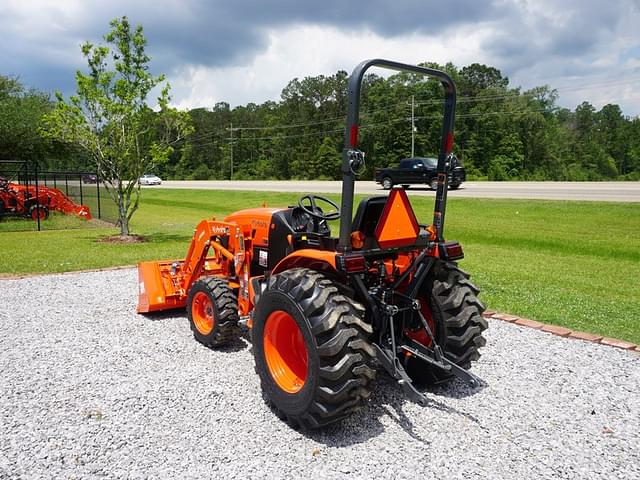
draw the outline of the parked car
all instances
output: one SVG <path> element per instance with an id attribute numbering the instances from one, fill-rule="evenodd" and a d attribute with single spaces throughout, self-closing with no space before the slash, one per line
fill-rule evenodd
<path id="1" fill-rule="evenodd" d="M 399 184 L 406 188 L 413 184 L 428 184 L 432 190 L 437 190 L 437 159 L 430 157 L 415 157 L 411 158 L 406 158 L 401 160 L 398 168 L 375 169 L 375 181 L 383 186 L 384 189 L 390 189 L 395 185 Z M 455 156 L 451 156 L 452 160 L 451 171 L 449 175 L 449 188 L 456 189 L 465 181 L 466 177 L 464 168 L 459 160 Z"/>
<path id="2" fill-rule="evenodd" d="M 139 181 L 141 185 L 161 185 L 162 181 L 158 176 L 150 174 L 145 174 L 139 178 Z"/>
<path id="3" fill-rule="evenodd" d="M 87 184 L 97 184 L 97 175 L 95 174 L 82 174 L 81 177 L 82 183 Z"/>

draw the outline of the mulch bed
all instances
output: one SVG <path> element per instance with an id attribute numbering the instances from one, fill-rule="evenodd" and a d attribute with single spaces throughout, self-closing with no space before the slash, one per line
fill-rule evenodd
<path id="1" fill-rule="evenodd" d="M 104 237 L 97 240 L 97 242 L 102 243 L 129 244 L 134 243 L 146 243 L 147 239 L 141 235 L 114 235 L 112 236 Z"/>

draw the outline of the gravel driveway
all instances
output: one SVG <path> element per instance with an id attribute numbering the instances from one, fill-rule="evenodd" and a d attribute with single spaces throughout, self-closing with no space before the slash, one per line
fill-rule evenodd
<path id="1" fill-rule="evenodd" d="M 458 382 L 427 392 L 433 406 L 422 408 L 405 400 L 396 384 L 380 374 L 367 408 L 344 423 L 321 432 L 299 433 L 277 419 L 262 400 L 249 343 L 243 340 L 227 352 L 207 350 L 192 339 L 184 311 L 146 317 L 135 314 L 137 276 L 135 269 L 0 280 L 0 478 L 148 477 L 157 478 L 494 478 L 640 478 L 640 354 L 560 337 L 492 320 L 482 359 L 473 369 L 488 385 L 474 390 Z"/>

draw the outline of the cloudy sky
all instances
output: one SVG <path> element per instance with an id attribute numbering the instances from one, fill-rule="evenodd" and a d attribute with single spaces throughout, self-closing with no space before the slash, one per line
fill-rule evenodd
<path id="1" fill-rule="evenodd" d="M 74 89 L 74 72 L 86 66 L 78 48 L 84 40 L 99 41 L 108 30 L 109 19 L 127 14 L 132 23 L 144 25 L 154 73 L 166 73 L 172 85 L 173 103 L 180 107 L 209 107 L 222 100 L 234 105 L 278 99 L 282 89 L 291 78 L 335 73 L 339 69 L 350 71 L 362 59 L 380 57 L 411 63 L 424 61 L 449 62 L 462 66 L 477 62 L 495 66 L 508 76 L 513 86 L 531 87 L 548 83 L 559 91 L 561 105 L 572 108 L 585 99 L 599 108 L 606 103 L 618 103 L 627 116 L 640 116 L 640 0 L 325 0 L 321 1 L 287 0 L 108 0 L 0 0 L 0 74 L 18 76 L 23 83 L 48 91 L 59 89 L 68 94 Z"/>

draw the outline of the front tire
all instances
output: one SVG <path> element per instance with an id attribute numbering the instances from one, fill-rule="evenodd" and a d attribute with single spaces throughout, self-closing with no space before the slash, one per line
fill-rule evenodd
<path id="1" fill-rule="evenodd" d="M 431 315 L 436 342 L 440 345 L 446 357 L 464 369 L 470 369 L 472 362 L 480 358 L 479 349 L 487 343 L 482 333 L 488 326 L 488 322 L 481 316 L 486 307 L 476 298 L 480 290 L 469 281 L 469 275 L 451 262 L 438 261 L 434 264 L 432 274 L 422 287 L 421 301 L 427 312 L 425 316 L 430 324 L 428 315 Z M 431 367 L 419 359 L 408 358 L 405 366 L 408 374 L 418 384 L 430 384 L 450 379 L 451 375 L 446 373 L 440 369 Z"/>
<path id="2" fill-rule="evenodd" d="M 433 178 L 430 182 L 429 185 L 431 190 L 436 191 L 438 186 L 438 182 L 437 178 Z"/>
<path id="3" fill-rule="evenodd" d="M 306 269 L 293 269 L 271 277 L 267 288 L 256 307 L 252 332 L 254 357 L 264 396 L 280 417 L 295 426 L 318 428 L 344 419 L 361 406 L 370 393 L 368 387 L 376 372 L 369 365 L 375 353 L 368 340 L 373 328 L 363 320 L 364 310 L 360 304 L 340 293 L 334 282 L 321 273 Z"/>
<path id="4" fill-rule="evenodd" d="M 29 210 L 29 215 L 32 220 L 37 221 L 39 217 L 40 221 L 45 220 L 49 217 L 49 211 L 47 207 L 42 205 L 32 205 Z"/>
<path id="5" fill-rule="evenodd" d="M 394 184 L 391 178 L 387 176 L 382 179 L 382 185 L 383 189 L 388 190 L 390 190 L 393 186 Z"/>
<path id="6" fill-rule="evenodd" d="M 238 334 L 238 308 L 236 296 L 223 279 L 215 277 L 202 277 L 191 285 L 187 300 L 187 312 L 190 326 L 196 340 L 206 346 L 212 348 L 220 347 L 229 344 Z"/>

